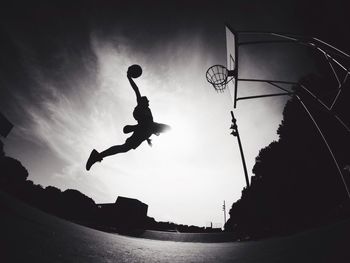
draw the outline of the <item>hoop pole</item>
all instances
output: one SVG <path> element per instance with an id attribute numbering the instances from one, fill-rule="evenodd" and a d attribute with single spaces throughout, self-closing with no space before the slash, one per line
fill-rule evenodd
<path id="1" fill-rule="evenodd" d="M 314 37 L 312 37 L 312 39 L 323 44 L 336 51 L 340 53 L 344 56 L 348 58 L 350 58 L 350 55 L 339 49 L 333 46 L 326 42 Z"/>
<path id="2" fill-rule="evenodd" d="M 346 58 L 350 58 L 350 55 L 343 51 L 326 42 L 319 39 L 315 37 L 308 37 L 300 35 L 292 34 L 293 33 L 280 32 L 260 31 L 235 31 L 235 33 L 240 34 L 254 34 L 259 35 L 257 34 L 264 35 L 269 35 L 288 39 L 292 40 L 292 39 L 300 41 L 300 39 L 311 40 L 319 43 L 324 45 L 340 55 Z M 231 29 L 227 24 L 225 25 L 227 26 Z M 315 44 L 311 43 L 309 43 L 313 45 Z"/>
<path id="3" fill-rule="evenodd" d="M 320 52 L 324 54 L 326 59 L 339 83 L 340 81 L 333 67 L 330 62 L 331 60 L 340 66 L 344 70 L 348 73 L 350 73 L 349 70 L 345 67 L 341 63 L 331 56 L 328 52 L 333 52 L 337 55 L 349 59 L 350 55 L 323 41 L 319 39 L 314 37 L 310 37 L 294 34 L 281 32 L 259 31 L 236 31 L 227 23 L 224 25 L 232 32 L 234 37 L 235 51 L 235 68 L 237 76 L 236 77 L 238 80 L 238 64 L 239 56 L 238 47 L 242 45 L 256 44 L 279 43 L 296 43 L 310 47 L 315 49 Z M 273 40 L 251 41 L 238 43 L 238 34 L 243 34 L 268 35 L 274 37 L 279 37 L 285 40 Z M 238 86 L 237 81 L 235 81 L 234 86 L 234 108 L 236 108 L 238 99 L 237 100 L 237 96 Z M 323 49 L 317 45 L 323 45 Z M 335 103 L 334 101 L 331 110 L 334 105 Z"/>
<path id="4" fill-rule="evenodd" d="M 231 31 L 237 33 L 234 34 L 235 40 L 237 47 L 237 54 L 238 52 L 238 46 L 245 45 L 261 44 L 276 43 L 295 43 L 309 47 L 314 49 L 322 54 L 327 62 L 330 68 L 338 83 L 338 88 L 340 91 L 335 98 L 332 103 L 330 109 L 325 105 L 329 109 L 327 110 L 332 110 L 338 99 L 346 79 L 348 74 L 350 74 L 350 70 L 328 53 L 331 53 L 349 60 L 350 55 L 323 41 L 317 38 L 313 37 L 307 37 L 293 34 L 273 32 L 255 31 L 234 31 L 229 27 Z M 237 39 L 236 34 L 253 34 L 268 35 L 285 39 L 287 40 L 273 40 L 251 41 L 238 43 Z M 347 74 L 342 82 L 340 79 L 332 63 L 335 63 L 344 70 Z M 237 91 L 237 85 L 235 85 L 235 91 Z M 235 96 L 235 103 L 237 99 Z"/>
<path id="5" fill-rule="evenodd" d="M 288 81 L 272 80 L 254 79 L 237 79 L 237 81 L 254 82 L 258 82 L 271 84 L 272 86 L 272 82 L 274 84 L 279 84 L 296 85 L 300 87 L 304 90 L 311 96 L 319 103 L 329 111 L 332 110 L 329 108 L 315 95 L 307 88 L 304 85 L 297 82 Z"/>
<path id="6" fill-rule="evenodd" d="M 323 106 L 327 108 L 328 111 L 331 110 L 310 91 L 304 86 L 301 84 L 297 82 L 288 81 L 272 80 L 254 79 L 248 79 L 244 78 L 246 79 L 237 79 L 237 83 L 238 81 L 249 82 L 253 82 L 266 83 L 276 87 L 276 83 L 279 84 L 295 85 L 299 86 L 305 90 L 306 91 Z M 252 96 L 253 99 L 256 96 Z M 278 88 L 282 89 L 279 87 L 278 87 Z M 283 93 L 282 95 L 284 95 Z M 262 96 L 264 96 L 263 94 Z M 238 99 L 240 99 L 239 97 Z"/>
<path id="7" fill-rule="evenodd" d="M 250 41 L 242 42 L 238 43 L 238 46 L 249 45 L 263 44 L 278 43 L 295 43 L 295 41 L 293 40 L 262 40 L 260 41 Z"/>
<path id="8" fill-rule="evenodd" d="M 271 97 L 277 96 L 290 95 L 295 94 L 291 92 L 287 93 L 283 93 L 269 94 L 263 95 L 249 96 L 237 98 L 237 101 L 241 100 L 252 99 L 260 98 Z"/>
<path id="9" fill-rule="evenodd" d="M 273 80 L 257 79 L 241 78 L 237 78 L 237 81 L 254 82 L 264 82 L 268 83 L 270 82 L 283 84 L 296 85 L 299 83 L 297 82 L 287 81 Z"/>
<path id="10" fill-rule="evenodd" d="M 339 90 L 331 106 L 331 110 L 332 109 L 334 108 L 339 96 L 340 96 L 341 93 L 343 88 L 343 83 L 344 85 L 349 75 L 349 74 L 348 72 L 344 79 L 342 84 L 341 85 Z"/>
<path id="11" fill-rule="evenodd" d="M 295 95 L 298 100 L 301 104 L 308 115 L 318 131 L 322 138 L 333 160 L 337 170 L 341 178 L 347 193 L 349 200 L 350 198 L 350 193 L 347 185 L 345 180 L 338 163 L 335 157 L 333 152 L 320 128 L 317 123 L 313 117 L 311 113 L 298 95 Z"/>
<path id="12" fill-rule="evenodd" d="M 271 80 L 253 79 L 237 79 L 236 82 L 240 81 L 249 82 L 255 82 L 266 83 L 278 88 L 284 91 L 288 92 L 288 91 L 278 86 L 277 84 L 297 85 L 305 91 L 313 98 L 324 108 L 326 109 L 328 113 L 329 113 L 344 127 L 346 131 L 350 133 L 350 127 L 348 127 L 342 119 L 337 115 L 333 113 L 331 108 L 327 107 L 327 105 L 323 103 L 320 99 L 301 83 L 288 81 Z M 237 98 L 237 100 L 247 99 L 251 98 L 254 99 L 255 97 L 259 98 L 260 96 L 251 96 L 249 97 L 245 97 Z M 280 95 L 292 95 L 296 93 L 292 92 L 289 94 L 285 94 L 281 93 Z M 262 96 L 266 96 L 264 95 L 260 95 Z M 279 95 L 274 95 L 277 96 Z"/>

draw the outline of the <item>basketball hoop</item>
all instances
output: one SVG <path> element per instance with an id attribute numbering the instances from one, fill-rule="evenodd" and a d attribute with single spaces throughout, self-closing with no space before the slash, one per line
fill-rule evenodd
<path id="1" fill-rule="evenodd" d="M 206 78 L 208 82 L 212 85 L 217 92 L 223 92 L 226 88 L 227 83 L 232 80 L 234 75 L 234 71 L 232 70 L 228 70 L 225 66 L 219 65 L 214 65 L 209 68 L 206 73 Z"/>

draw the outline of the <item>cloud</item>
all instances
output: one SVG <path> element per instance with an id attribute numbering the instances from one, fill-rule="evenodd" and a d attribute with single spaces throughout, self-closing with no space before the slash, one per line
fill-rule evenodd
<path id="1" fill-rule="evenodd" d="M 48 155 L 46 159 L 60 159 L 63 163 L 46 181 L 62 188 L 75 188 L 94 198 L 98 202 L 113 202 L 117 195 L 127 196 L 140 199 L 151 207 L 149 215 L 161 218 L 167 215 L 179 222 L 204 225 L 209 215 L 201 212 L 203 205 L 210 211 L 216 211 L 216 206 L 220 207 L 223 199 L 230 203 L 239 197 L 244 181 L 239 153 L 234 137 L 229 135 L 230 117 L 229 111 L 232 110 L 232 101 L 228 93 L 216 94 L 205 80 L 205 70 L 214 63 L 214 58 L 209 54 L 204 41 L 199 34 L 189 40 L 180 34 L 169 40 L 152 48 L 146 52 L 123 37 L 101 36 L 91 32 L 87 60 L 83 54 L 70 58 L 71 53 L 64 51 L 57 53 L 63 64 L 59 66 L 59 73 L 53 75 L 36 62 L 29 70 L 36 86 L 32 87 L 39 96 L 34 100 L 22 95 L 21 99 L 31 122 L 24 126 L 25 136 L 45 148 L 49 148 L 52 155 Z M 142 93 L 149 97 L 155 120 L 173 125 L 173 130 L 166 134 L 154 138 L 154 147 L 150 148 L 144 143 L 137 150 L 107 158 L 100 164 L 96 164 L 89 173 L 85 171 L 85 162 L 93 147 L 100 151 L 113 145 L 123 143 L 128 136 L 122 133 L 123 125 L 136 123 L 132 116 L 133 109 L 136 105 L 136 98 L 126 78 L 126 71 L 128 66 L 137 63 L 142 65 L 144 72 L 141 78 L 135 80 Z M 267 118 L 261 123 L 255 107 L 250 103 L 250 107 L 238 114 L 244 147 L 247 147 L 246 157 L 251 165 L 258 151 L 257 147 L 268 141 L 268 136 L 263 140 L 255 138 L 257 128 L 264 136 L 271 131 L 271 122 L 278 122 L 278 118 Z M 46 164 L 35 164 L 41 166 Z"/>

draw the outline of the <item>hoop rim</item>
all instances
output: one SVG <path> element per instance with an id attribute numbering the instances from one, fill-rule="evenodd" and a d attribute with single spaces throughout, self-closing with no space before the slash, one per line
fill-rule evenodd
<path id="1" fill-rule="evenodd" d="M 208 82 L 213 85 L 220 85 L 225 83 L 228 77 L 228 70 L 225 66 L 218 64 L 217 64 L 208 68 L 208 70 L 206 72 L 206 77 Z M 223 72 L 225 76 L 223 80 L 221 81 L 220 79 L 220 82 L 216 81 L 210 77 L 209 71 L 212 70 L 214 73 L 215 71 L 213 70 L 217 68 L 225 69 L 224 70 L 224 72 Z"/>
<path id="2" fill-rule="evenodd" d="M 216 91 L 222 91 L 226 89 L 226 84 L 234 78 L 234 70 L 228 70 L 227 67 L 224 66 L 219 64 L 216 64 L 212 66 L 208 68 L 208 69 L 206 72 L 206 78 L 209 83 L 212 84 L 212 85 Z M 217 79 L 213 78 L 213 76 L 220 72 L 223 76 L 223 78 L 221 79 Z M 209 74 L 211 70 L 213 74 Z M 227 78 L 232 77 L 229 79 Z M 221 70 L 221 71 L 219 70 L 220 68 Z"/>

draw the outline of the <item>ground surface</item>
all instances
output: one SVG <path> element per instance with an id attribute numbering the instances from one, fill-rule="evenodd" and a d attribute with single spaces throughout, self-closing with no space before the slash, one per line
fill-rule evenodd
<path id="1" fill-rule="evenodd" d="M 256 241 L 242 242 L 210 243 L 163 241 L 129 237 L 102 232 L 71 223 L 46 214 L 14 200 L 0 193 L 0 262 L 147 262 L 238 262 L 243 263 L 260 262 L 299 262 L 333 262 L 337 263 L 350 262 L 350 220 L 319 229 L 287 237 Z M 180 235 L 177 240 L 181 240 Z"/>

